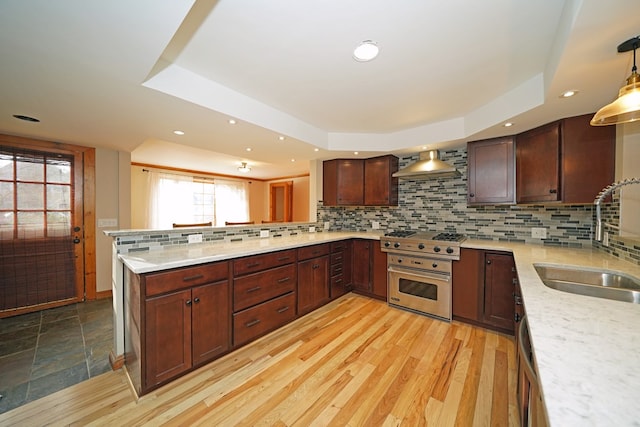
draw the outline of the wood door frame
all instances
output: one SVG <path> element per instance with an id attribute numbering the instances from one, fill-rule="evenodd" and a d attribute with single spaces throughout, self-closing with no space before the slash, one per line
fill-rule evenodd
<path id="1" fill-rule="evenodd" d="M 276 201 L 276 191 L 279 187 L 283 189 L 283 222 L 291 222 L 293 217 L 292 213 L 293 209 L 292 203 L 293 195 L 293 181 L 281 181 L 283 182 L 269 183 L 269 195 L 270 207 L 269 211 L 270 215 L 270 221 L 276 221 L 277 204 Z"/>
<path id="2" fill-rule="evenodd" d="M 96 299 L 96 270 L 95 199 L 95 148 L 48 141 L 10 135 L 0 134 L 0 145 L 16 147 L 25 147 L 37 150 L 53 152 L 59 151 L 74 152 L 74 157 L 82 159 L 82 177 L 74 176 L 74 187 L 79 189 L 82 199 L 82 203 L 80 212 L 82 221 L 84 240 L 82 253 L 83 257 L 83 271 L 76 272 L 76 287 L 77 295 L 84 295 L 85 300 Z M 11 315 L 15 315 L 32 311 L 26 308 L 13 311 Z M 63 305 L 67 302 L 49 304 L 48 307 L 54 307 L 58 305 Z M 77 219 L 73 222 L 77 224 Z"/>

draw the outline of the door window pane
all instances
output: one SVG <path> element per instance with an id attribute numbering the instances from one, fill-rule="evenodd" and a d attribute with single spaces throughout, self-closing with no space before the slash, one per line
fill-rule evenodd
<path id="1" fill-rule="evenodd" d="M 7 180 L 13 180 L 13 155 L 4 154 L 0 153 L 0 179 Z"/>
<path id="2" fill-rule="evenodd" d="M 16 164 L 16 176 L 17 180 L 22 181 L 29 181 L 44 182 L 44 164 L 42 160 L 38 161 L 30 161 L 31 159 L 26 158 L 18 157 Z"/>
<path id="3" fill-rule="evenodd" d="M 13 212 L 0 212 L 0 240 L 9 239 L 13 239 L 14 223 L 14 216 Z"/>
<path id="4" fill-rule="evenodd" d="M 71 234 L 71 217 L 70 212 L 47 212 L 47 235 L 50 237 L 54 237 L 67 236 Z"/>
<path id="5" fill-rule="evenodd" d="M 17 229 L 19 238 L 37 238 L 44 237 L 44 212 L 17 212 Z"/>
<path id="6" fill-rule="evenodd" d="M 42 184 L 19 183 L 17 185 L 17 198 L 18 210 L 44 210 L 44 188 Z"/>
<path id="7" fill-rule="evenodd" d="M 55 185 L 49 184 L 46 186 L 47 190 L 47 210 L 70 210 L 70 186 L 66 185 Z"/>
<path id="8" fill-rule="evenodd" d="M 14 207 L 14 184 L 11 182 L 4 182 L 0 181 L 0 210 L 12 210 Z"/>
<path id="9" fill-rule="evenodd" d="M 68 184 L 71 183 L 71 169 L 70 162 L 66 161 L 65 162 L 59 161 L 61 162 L 49 163 L 46 166 L 47 178 L 47 182 L 54 183 L 64 183 Z"/>

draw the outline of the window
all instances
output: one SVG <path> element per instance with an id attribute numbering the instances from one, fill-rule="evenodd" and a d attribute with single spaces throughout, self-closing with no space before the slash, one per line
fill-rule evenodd
<path id="1" fill-rule="evenodd" d="M 150 196 L 149 227 L 162 229 L 171 228 L 173 223 L 199 223 L 211 221 L 214 226 L 225 226 L 225 221 L 240 222 L 249 220 L 248 189 L 248 183 L 240 181 L 200 178 L 180 175 L 155 172 L 151 171 L 149 175 L 151 192 Z"/>

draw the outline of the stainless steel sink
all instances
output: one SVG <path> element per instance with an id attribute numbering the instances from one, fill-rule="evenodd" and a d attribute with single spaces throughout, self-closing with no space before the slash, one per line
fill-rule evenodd
<path id="1" fill-rule="evenodd" d="M 634 303 L 640 303 L 640 280 L 632 276 L 619 272 L 573 267 L 566 267 L 541 264 L 534 264 L 535 269 L 545 285 L 549 287 L 560 291 L 589 296 Z"/>

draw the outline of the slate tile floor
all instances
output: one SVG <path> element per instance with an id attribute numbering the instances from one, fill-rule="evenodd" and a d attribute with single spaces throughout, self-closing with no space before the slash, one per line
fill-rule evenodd
<path id="1" fill-rule="evenodd" d="M 113 341 L 112 299 L 102 299 L 55 308 L 8 318 L 0 319 L 0 400 L 0 413 L 4 412 L 110 370 L 108 357 Z"/>

